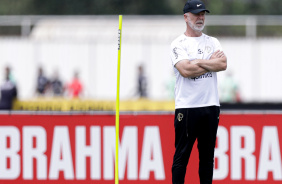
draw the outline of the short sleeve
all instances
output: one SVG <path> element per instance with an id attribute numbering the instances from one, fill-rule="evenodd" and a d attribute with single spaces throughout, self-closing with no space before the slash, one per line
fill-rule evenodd
<path id="1" fill-rule="evenodd" d="M 222 51 L 223 50 L 221 45 L 217 38 L 213 38 L 214 46 L 215 46 L 214 50 L 217 51 L 218 50 Z"/>
<path id="2" fill-rule="evenodd" d="M 178 62 L 185 59 L 188 59 L 188 55 L 186 50 L 184 49 L 182 45 L 176 42 L 173 42 L 171 45 L 170 52 L 170 56 L 173 66 Z"/>

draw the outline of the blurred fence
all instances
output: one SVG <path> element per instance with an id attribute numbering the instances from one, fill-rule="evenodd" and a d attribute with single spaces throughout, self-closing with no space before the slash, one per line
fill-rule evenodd
<path id="1" fill-rule="evenodd" d="M 282 26 L 282 16 L 268 15 L 235 15 L 208 15 L 206 23 L 207 26 L 245 26 L 246 37 L 256 38 L 257 34 L 257 26 Z M 73 21 L 90 20 L 97 20 L 102 22 L 109 19 L 114 20 L 118 18 L 115 16 L 65 16 L 31 16 L 26 15 L 22 16 L 0 16 L 0 26 L 9 26 L 20 27 L 20 36 L 28 36 L 32 30 L 40 21 L 45 20 L 69 20 Z M 164 19 L 169 20 L 180 21 L 178 16 L 160 15 L 162 16 L 135 16 L 129 15 L 125 18 L 138 20 L 139 19 L 153 21 L 151 20 L 159 21 Z"/>

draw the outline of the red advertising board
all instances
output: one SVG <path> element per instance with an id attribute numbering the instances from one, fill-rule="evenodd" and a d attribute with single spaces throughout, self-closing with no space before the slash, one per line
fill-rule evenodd
<path id="1" fill-rule="evenodd" d="M 0 127 L 0 183 L 11 183 L 92 183 L 107 184 L 114 183 L 115 151 L 115 115 L 17 115 L 13 115 L 0 115 L 1 120 Z M 281 146 L 282 114 L 223 114 L 220 118 L 220 125 L 218 131 L 215 158 L 214 183 L 218 184 L 235 183 L 245 184 L 252 183 L 260 184 L 281 183 L 282 179 Z M 119 179 L 121 184 L 131 183 L 162 184 L 171 183 L 171 168 L 174 151 L 174 131 L 173 122 L 174 116 L 170 114 L 145 114 L 141 115 L 120 115 Z M 199 183 L 198 174 L 198 159 L 196 142 L 187 168 L 186 183 Z"/>

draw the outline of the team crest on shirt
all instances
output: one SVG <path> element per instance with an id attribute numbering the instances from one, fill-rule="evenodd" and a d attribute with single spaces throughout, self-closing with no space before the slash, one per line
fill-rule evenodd
<path id="1" fill-rule="evenodd" d="M 183 114 L 182 113 L 178 113 L 177 117 L 178 121 L 182 121 L 183 117 Z"/>
<path id="2" fill-rule="evenodd" d="M 205 49 L 205 51 L 209 54 L 212 50 L 212 48 L 210 46 L 206 46 Z"/>

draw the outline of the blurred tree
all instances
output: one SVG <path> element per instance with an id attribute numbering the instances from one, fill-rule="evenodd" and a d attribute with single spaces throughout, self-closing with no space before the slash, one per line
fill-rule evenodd
<path id="1" fill-rule="evenodd" d="M 280 0 L 262 0 L 258 1 L 260 2 L 259 6 L 260 14 L 264 14 L 277 15 L 281 15 L 282 11 L 282 1 Z M 268 13 L 265 13 L 266 12 Z"/>
<path id="2" fill-rule="evenodd" d="M 211 1 L 209 0 L 205 0 L 206 3 L 212 14 L 219 15 L 223 14 L 226 15 L 280 15 L 282 11 L 282 1 L 280 0 L 228 0 L 223 0 L 225 1 L 219 0 L 215 0 Z"/>
<path id="3" fill-rule="evenodd" d="M 212 2 L 207 0 L 203 2 L 207 3 L 206 4 L 207 9 L 209 9 L 212 15 L 213 13 L 213 15 L 220 14 L 224 14 L 224 8 L 222 7 L 226 7 L 225 6 L 222 0 L 213 0 Z"/>
<path id="4" fill-rule="evenodd" d="M 139 14 L 143 15 L 145 14 L 149 15 L 158 14 L 171 14 L 172 9 L 169 5 L 168 0 L 164 0 L 161 4 L 158 0 L 144 0 L 140 1 L 124 0 L 86 0 L 82 1 L 72 0 L 49 0 L 47 1 L 29 0 L 32 1 L 32 6 L 30 6 L 30 11 L 34 14 L 39 14 L 43 15 L 47 14 L 60 15 L 80 15 L 78 14 L 87 15 L 92 14 L 96 15 L 111 14 Z"/>
<path id="5" fill-rule="evenodd" d="M 32 0 L 1 0 L 0 3 L 0 15 L 20 15 L 27 14 L 27 10 L 31 9 L 29 7 L 32 2 Z"/>
<path id="6" fill-rule="evenodd" d="M 0 15 L 96 15 L 115 14 L 148 15 L 153 15 L 182 14 L 182 9 L 186 1 L 187 0 L 165 0 L 161 1 L 157 0 L 143 0 L 141 1 L 127 0 L 55 0 L 0 0 Z M 206 4 L 212 15 L 219 15 L 223 14 L 228 15 L 242 14 L 259 15 L 280 15 L 282 11 L 282 0 L 203 0 Z"/>
<path id="7" fill-rule="evenodd" d="M 185 4 L 187 0 L 169 0 L 169 5 L 172 9 L 172 13 L 170 14 L 181 14 L 183 13 L 183 9 L 184 5 Z"/>

